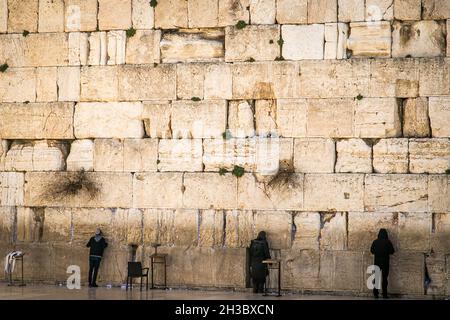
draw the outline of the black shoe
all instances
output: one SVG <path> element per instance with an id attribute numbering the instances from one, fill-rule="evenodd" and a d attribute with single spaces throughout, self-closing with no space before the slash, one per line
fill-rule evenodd
<path id="1" fill-rule="evenodd" d="M 383 299 L 388 299 L 390 298 L 386 295 L 383 295 Z"/>
<path id="2" fill-rule="evenodd" d="M 98 287 L 98 285 L 96 284 L 92 284 L 91 288 L 92 287 Z"/>
<path id="3" fill-rule="evenodd" d="M 91 288 L 92 286 L 93 285 L 89 283 L 88 287 Z"/>
<path id="4" fill-rule="evenodd" d="M 376 299 L 379 299 L 379 296 L 378 295 L 374 295 L 375 300 Z"/>

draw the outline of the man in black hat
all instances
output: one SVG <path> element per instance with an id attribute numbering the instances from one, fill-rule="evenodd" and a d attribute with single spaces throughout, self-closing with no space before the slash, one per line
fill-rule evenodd
<path id="1" fill-rule="evenodd" d="M 90 238 L 86 246 L 90 248 L 89 257 L 89 287 L 98 287 L 96 282 L 98 271 L 103 254 L 104 250 L 108 245 L 105 239 L 101 230 L 97 228 L 94 236 Z"/>

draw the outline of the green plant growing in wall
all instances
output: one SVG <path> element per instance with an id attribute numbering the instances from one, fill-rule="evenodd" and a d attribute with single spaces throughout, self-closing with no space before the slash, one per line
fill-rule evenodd
<path id="1" fill-rule="evenodd" d="M 272 188 L 276 188 L 274 187 L 281 188 L 287 186 L 297 187 L 298 185 L 297 179 L 294 168 L 292 162 L 288 162 L 286 163 L 281 163 L 280 162 L 278 171 L 273 175 L 267 183 L 268 186 Z"/>
<path id="2" fill-rule="evenodd" d="M 356 98 L 358 100 L 362 100 L 363 98 L 364 97 L 360 94 L 358 94 Z"/>
<path id="3" fill-rule="evenodd" d="M 195 102 L 201 101 L 202 100 L 198 97 L 192 97 L 191 100 Z"/>
<path id="4" fill-rule="evenodd" d="M 219 171 L 219 175 L 223 176 L 224 175 L 229 171 L 225 168 L 220 168 Z"/>
<path id="5" fill-rule="evenodd" d="M 132 27 L 126 30 L 126 34 L 127 38 L 133 37 L 136 33 L 136 29 L 135 29 Z"/>
<path id="6" fill-rule="evenodd" d="M 275 41 L 271 39 L 270 41 L 269 39 L 269 44 L 273 44 L 274 42 Z"/>
<path id="7" fill-rule="evenodd" d="M 244 175 L 244 171 L 245 172 L 243 167 L 235 165 L 232 171 L 232 174 L 238 178 L 242 177 Z"/>
<path id="8" fill-rule="evenodd" d="M 22 34 L 25 38 L 26 37 L 28 36 L 30 32 L 28 30 L 24 30 Z"/>
<path id="9" fill-rule="evenodd" d="M 448 169 L 446 169 L 445 173 L 448 174 L 450 174 L 450 168 Z"/>
<path id="10" fill-rule="evenodd" d="M 277 43 L 281 48 L 283 46 L 284 42 L 284 41 L 280 35 L 279 41 L 278 39 Z"/>
<path id="11" fill-rule="evenodd" d="M 252 57 L 250 57 L 250 58 L 245 61 L 247 62 L 255 62 L 255 59 Z"/>
<path id="12" fill-rule="evenodd" d="M 247 23 L 245 21 L 241 20 L 240 20 L 235 24 L 237 25 L 235 25 L 238 30 L 240 30 L 246 27 L 247 25 Z"/>
<path id="13" fill-rule="evenodd" d="M 231 133 L 229 129 L 225 129 L 227 130 L 223 132 L 222 135 L 223 139 L 227 140 L 232 138 L 232 137 Z"/>
<path id="14" fill-rule="evenodd" d="M 275 61 L 284 61 L 285 60 L 283 56 L 279 56 L 275 58 Z"/>
<path id="15" fill-rule="evenodd" d="M 150 6 L 154 8 L 157 6 L 158 2 L 157 0 L 151 0 L 150 2 Z"/>
<path id="16" fill-rule="evenodd" d="M 0 65 L 0 72 L 4 73 L 8 68 L 9 67 L 7 63 L 3 63 L 5 64 Z"/>

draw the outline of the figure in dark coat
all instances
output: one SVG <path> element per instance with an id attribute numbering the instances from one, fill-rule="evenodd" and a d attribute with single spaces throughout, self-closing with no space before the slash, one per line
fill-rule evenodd
<path id="1" fill-rule="evenodd" d="M 394 249 L 392 244 L 388 237 L 387 229 L 380 229 L 378 234 L 378 238 L 373 241 L 370 252 L 374 255 L 374 265 L 378 266 L 381 270 L 382 276 L 382 287 L 383 299 L 388 297 L 387 293 L 390 255 L 394 254 Z M 375 298 L 378 298 L 379 292 L 378 288 L 374 288 L 373 293 Z"/>
<path id="2" fill-rule="evenodd" d="M 108 245 L 105 239 L 101 230 L 97 229 L 94 236 L 90 238 L 86 246 L 90 248 L 89 259 L 89 275 L 88 273 L 89 281 L 89 287 L 98 287 L 96 283 L 97 276 L 104 250 Z"/>
<path id="3" fill-rule="evenodd" d="M 270 259 L 270 255 L 268 243 L 266 239 L 266 232 L 260 231 L 257 238 L 251 241 L 250 250 L 250 264 L 251 268 L 250 273 L 252 279 L 253 289 L 253 293 L 263 293 L 265 281 L 268 274 L 268 270 L 267 265 L 262 263 L 263 260 Z"/>

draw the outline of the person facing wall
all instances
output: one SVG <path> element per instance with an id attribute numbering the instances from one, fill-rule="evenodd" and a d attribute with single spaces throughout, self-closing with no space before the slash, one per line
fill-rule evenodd
<path id="1" fill-rule="evenodd" d="M 105 239 L 101 230 L 97 228 L 93 237 L 91 237 L 86 246 L 86 247 L 90 248 L 89 257 L 89 272 L 88 277 L 89 283 L 89 287 L 99 287 L 96 283 L 97 276 L 104 250 L 108 245 Z"/>
<path id="2" fill-rule="evenodd" d="M 253 291 L 255 293 L 264 293 L 264 285 L 268 274 L 268 270 L 267 265 L 262 263 L 263 260 L 270 259 L 269 246 L 266 237 L 266 231 L 262 231 L 258 234 L 257 238 L 251 241 L 250 250 L 250 275 L 252 279 Z"/>
<path id="3" fill-rule="evenodd" d="M 381 271 L 382 281 L 382 290 L 383 298 L 388 298 L 388 293 L 387 289 L 388 285 L 389 265 L 390 255 L 394 254 L 395 251 L 391 242 L 388 237 L 387 229 L 380 229 L 378 234 L 378 238 L 372 242 L 370 251 L 374 256 L 374 265 L 379 267 Z M 378 298 L 379 294 L 379 290 L 374 287 L 373 292 L 375 298 Z"/>

